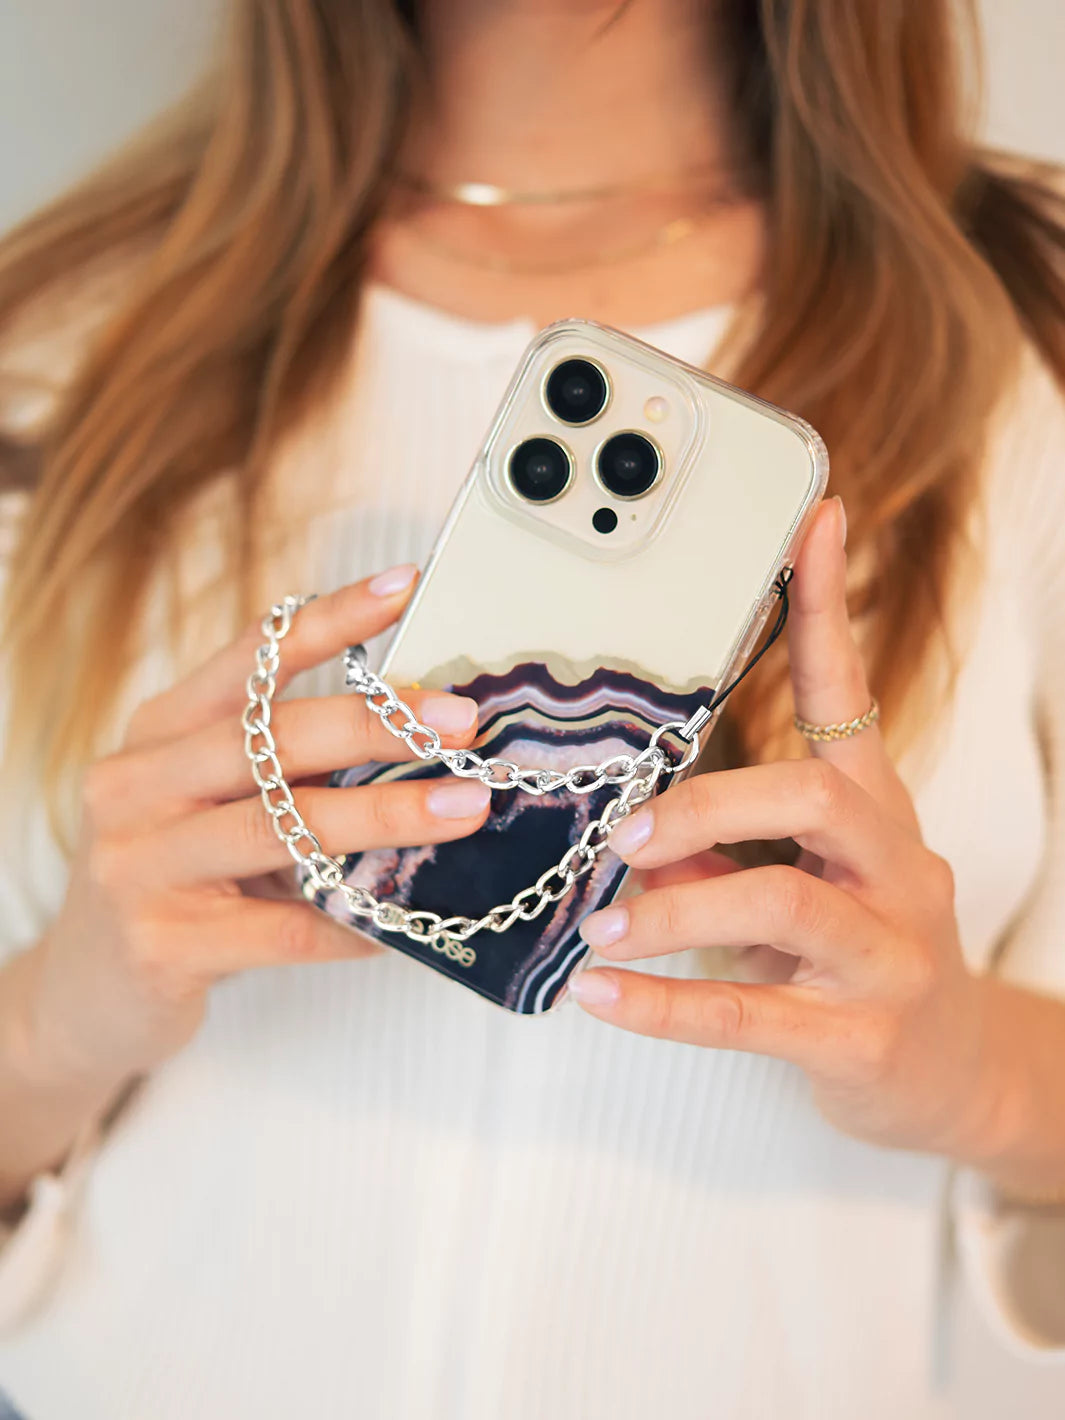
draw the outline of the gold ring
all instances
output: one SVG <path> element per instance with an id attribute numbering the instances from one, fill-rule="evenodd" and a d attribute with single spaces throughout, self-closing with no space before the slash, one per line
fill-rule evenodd
<path id="1" fill-rule="evenodd" d="M 819 725 L 808 722 L 795 715 L 794 720 L 795 727 L 802 736 L 810 741 L 825 742 L 841 740 L 857 734 L 877 722 L 880 711 L 878 701 L 874 698 L 869 708 L 864 714 L 849 721 L 826 725 Z"/>

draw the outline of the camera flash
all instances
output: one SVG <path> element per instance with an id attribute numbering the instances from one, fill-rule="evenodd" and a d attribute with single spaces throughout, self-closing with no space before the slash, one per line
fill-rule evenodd
<path id="1" fill-rule="evenodd" d="M 652 396 L 646 402 L 644 408 L 644 415 L 649 422 L 657 424 L 663 422 L 669 413 L 669 403 L 663 396 Z"/>

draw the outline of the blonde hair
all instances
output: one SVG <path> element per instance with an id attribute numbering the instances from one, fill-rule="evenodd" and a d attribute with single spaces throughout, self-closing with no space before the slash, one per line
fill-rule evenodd
<path id="1" fill-rule="evenodd" d="M 235 502 L 226 537 L 228 576 L 246 615 L 259 550 L 254 532 L 267 450 L 328 396 L 350 342 L 370 231 L 386 194 L 418 66 L 417 34 L 408 8 L 392 0 L 238 0 L 225 64 L 197 101 L 123 159 L 15 231 L 0 248 L 0 320 L 6 324 L 60 281 L 106 257 L 136 252 L 126 297 L 97 339 L 44 434 L 0 458 L 7 486 L 25 485 L 32 499 L 12 565 L 3 635 L 13 674 L 9 752 L 36 765 L 52 787 L 89 758 L 134 653 L 133 628 L 149 582 L 193 498 L 235 469 Z M 824 434 L 833 458 L 833 487 L 847 503 L 850 548 L 872 572 L 855 591 L 855 611 L 866 619 L 871 678 L 888 723 L 900 723 L 922 660 L 942 635 L 949 578 L 975 496 L 992 411 L 1009 385 L 1023 334 L 1065 375 L 1065 211 L 1048 175 L 975 150 L 965 128 L 965 37 L 950 0 L 900 0 L 890 5 L 853 5 L 850 0 L 719 0 L 741 140 L 760 174 L 770 237 L 758 326 L 734 375 L 737 382 L 805 416 Z M 777 657 L 746 696 L 739 754 L 751 755 L 773 735 L 782 663 Z M 87 644 L 79 629 L 88 622 L 107 631 Z"/>

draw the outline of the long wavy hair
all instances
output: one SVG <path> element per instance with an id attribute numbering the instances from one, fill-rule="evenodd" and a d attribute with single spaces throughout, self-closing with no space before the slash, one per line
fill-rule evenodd
<path id="1" fill-rule="evenodd" d="M 225 478 L 235 482 L 223 541 L 236 616 L 245 618 L 261 551 L 257 537 L 268 451 L 328 399 L 350 347 L 370 232 L 385 200 L 420 68 L 415 8 L 398 0 L 237 0 L 224 62 L 195 97 L 110 166 L 17 229 L 0 248 L 0 333 L 101 261 L 129 259 L 129 277 L 43 430 L 6 441 L 0 459 L 4 484 L 31 494 L 11 566 L 2 635 L 12 679 L 8 755 L 55 789 L 93 755 L 135 654 L 137 625 L 154 572 L 165 564 L 194 499 Z M 943 642 L 950 581 L 976 498 L 992 414 L 1011 384 L 1024 338 L 1065 378 L 1065 211 L 1050 174 L 978 149 L 970 135 L 973 44 L 952 0 L 857 4 L 849 0 L 716 0 L 741 140 L 762 178 L 769 243 L 755 326 L 744 341 L 735 381 L 809 418 L 831 448 L 833 489 L 845 498 L 854 563 L 868 571 L 854 589 L 874 687 L 891 728 L 917 703 L 918 669 Z M 779 727 L 780 658 L 751 689 L 733 724 L 736 756 L 756 756 Z"/>

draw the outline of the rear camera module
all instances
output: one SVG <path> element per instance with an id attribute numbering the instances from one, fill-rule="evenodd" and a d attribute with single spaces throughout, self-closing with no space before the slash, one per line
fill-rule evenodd
<path id="1" fill-rule="evenodd" d="M 567 450 L 555 440 L 544 437 L 535 437 L 524 441 L 511 452 L 507 466 L 507 473 L 510 483 L 520 497 L 532 503 L 545 504 L 553 501 L 563 494 L 571 481 L 573 470 L 571 458 Z"/>
<path id="2" fill-rule="evenodd" d="M 612 436 L 600 447 L 596 460 L 596 476 L 604 489 L 619 499 L 634 499 L 644 496 L 657 482 L 662 470 L 662 458 L 658 447 L 647 437 L 634 431 L 627 431 Z"/>
<path id="3" fill-rule="evenodd" d="M 544 385 L 544 399 L 551 412 L 562 422 L 573 425 L 587 424 L 599 416 L 607 403 L 609 388 L 605 374 L 598 366 L 587 360 L 571 359 L 562 362 L 552 370 Z"/>

